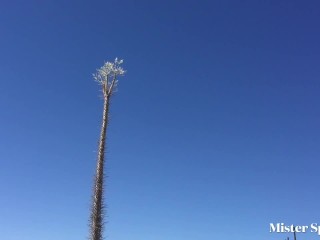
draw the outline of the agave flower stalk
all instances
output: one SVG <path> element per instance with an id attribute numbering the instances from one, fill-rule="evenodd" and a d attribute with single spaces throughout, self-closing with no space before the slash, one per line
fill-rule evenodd
<path id="1" fill-rule="evenodd" d="M 98 82 L 102 89 L 104 102 L 103 107 L 103 114 L 98 151 L 96 171 L 94 182 L 92 202 L 91 216 L 90 223 L 90 240 L 102 240 L 103 226 L 103 216 L 104 212 L 103 211 L 104 205 L 103 201 L 104 187 L 104 176 L 105 154 L 105 149 L 107 133 L 108 119 L 110 101 L 111 97 L 117 86 L 118 81 L 117 77 L 124 75 L 125 71 L 120 65 L 123 63 L 123 60 L 119 60 L 116 58 L 114 62 L 107 62 L 93 75 L 95 80 Z"/>

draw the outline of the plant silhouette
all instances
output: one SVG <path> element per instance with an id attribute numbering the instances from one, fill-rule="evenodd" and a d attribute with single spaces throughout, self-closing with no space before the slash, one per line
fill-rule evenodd
<path id="1" fill-rule="evenodd" d="M 102 240 L 103 227 L 104 223 L 103 221 L 104 211 L 103 212 L 104 206 L 103 198 L 104 190 L 104 176 L 105 154 L 105 149 L 107 133 L 108 120 L 110 101 L 113 94 L 117 86 L 118 79 L 116 78 L 119 76 L 124 75 L 125 71 L 120 66 L 123 62 L 123 60 L 119 60 L 116 58 L 114 62 L 106 62 L 101 68 L 97 70 L 97 73 L 93 75 L 95 80 L 100 84 L 102 88 L 104 104 L 103 105 L 103 115 L 100 136 L 98 147 L 98 153 L 96 171 L 94 182 L 92 201 L 91 213 L 90 222 L 90 240 Z"/>

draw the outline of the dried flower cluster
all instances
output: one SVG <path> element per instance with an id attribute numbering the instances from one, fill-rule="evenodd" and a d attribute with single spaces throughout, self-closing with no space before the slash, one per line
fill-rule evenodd
<path id="1" fill-rule="evenodd" d="M 117 76 L 121 76 L 124 75 L 125 71 L 120 65 L 123 63 L 123 60 L 118 60 L 118 58 L 116 58 L 114 62 L 105 62 L 105 63 L 101 68 L 97 69 L 97 73 L 93 74 L 94 79 L 100 84 L 104 86 L 108 89 L 110 90 L 110 88 L 116 87 L 117 83 Z"/>

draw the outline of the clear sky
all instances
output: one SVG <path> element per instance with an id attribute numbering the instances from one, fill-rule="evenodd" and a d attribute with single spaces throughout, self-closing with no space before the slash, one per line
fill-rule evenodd
<path id="1" fill-rule="evenodd" d="M 107 211 L 105 239 L 120 240 L 206 240 L 210 239 L 281 240 L 290 235 L 269 233 L 269 223 L 283 222 L 287 224 L 308 225 L 319 222 L 320 114 L 320 66 L 320 1 L 266 1 L 246 0 L 194 1 L 184 0 L 146 1 L 113 0 L 97 1 L 14 1 L 2 0 L 0 9 L 0 240 L 72 240 L 87 239 L 90 202 L 102 108 L 101 92 L 91 76 L 103 63 L 116 57 L 123 58 L 127 76 L 120 79 L 118 90 L 112 101 L 107 149 L 107 184 L 106 193 Z M 298 234 L 298 240 L 311 240 L 320 239 L 315 233 Z"/>

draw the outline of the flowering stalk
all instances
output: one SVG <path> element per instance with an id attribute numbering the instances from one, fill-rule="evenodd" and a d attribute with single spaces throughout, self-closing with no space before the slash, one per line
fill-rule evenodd
<path id="1" fill-rule="evenodd" d="M 95 80 L 101 85 L 104 99 L 103 116 L 99 142 L 96 172 L 94 183 L 92 202 L 91 216 L 90 225 L 90 240 L 102 240 L 103 224 L 103 210 L 104 176 L 105 149 L 105 145 L 107 133 L 108 119 L 110 100 L 113 93 L 117 85 L 117 76 L 124 75 L 125 71 L 120 66 L 123 62 L 123 60 L 118 60 L 117 57 L 113 63 L 107 62 L 99 69 L 98 69 L 96 74 L 93 75 Z"/>

